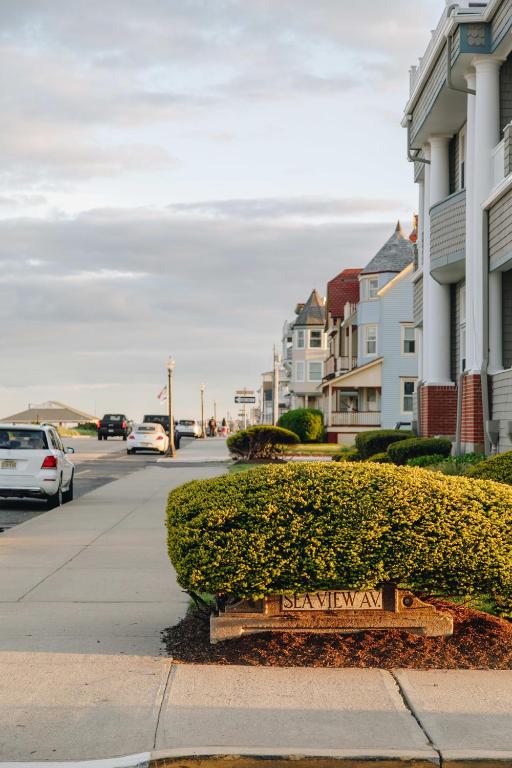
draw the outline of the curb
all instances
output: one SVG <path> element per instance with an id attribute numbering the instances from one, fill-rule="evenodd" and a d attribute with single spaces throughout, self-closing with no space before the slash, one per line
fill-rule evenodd
<path id="1" fill-rule="evenodd" d="M 0 762 L 0 768 L 88 768 L 147 768 L 151 760 L 151 752 L 144 752 L 130 755 L 101 759 L 80 760 L 68 761 L 12 761 Z"/>

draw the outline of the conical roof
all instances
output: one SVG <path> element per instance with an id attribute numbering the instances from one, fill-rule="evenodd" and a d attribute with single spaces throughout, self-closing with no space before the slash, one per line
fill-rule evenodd
<path id="1" fill-rule="evenodd" d="M 400 222 L 398 222 L 394 233 L 373 258 L 361 273 L 362 275 L 389 272 L 394 272 L 399 273 L 409 264 L 413 261 L 413 245 L 409 239 L 404 235 Z"/>
<path id="2" fill-rule="evenodd" d="M 305 303 L 294 324 L 298 326 L 324 325 L 326 317 L 325 302 L 315 289 L 314 289 L 306 303 Z"/>

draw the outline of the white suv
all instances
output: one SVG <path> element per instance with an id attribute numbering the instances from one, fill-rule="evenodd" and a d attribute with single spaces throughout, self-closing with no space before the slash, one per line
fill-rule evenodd
<path id="1" fill-rule="evenodd" d="M 73 484 L 74 466 L 66 454 L 75 452 L 72 448 L 64 448 L 60 436 L 54 427 L 47 425 L 29 425 L 0 423 L 0 497 L 36 498 L 46 500 L 48 508 L 53 508 L 73 499 Z"/>
<path id="2" fill-rule="evenodd" d="M 188 436 L 198 438 L 201 436 L 201 427 L 199 423 L 195 420 L 191 419 L 182 419 L 177 422 L 176 427 L 176 431 L 182 436 Z"/>

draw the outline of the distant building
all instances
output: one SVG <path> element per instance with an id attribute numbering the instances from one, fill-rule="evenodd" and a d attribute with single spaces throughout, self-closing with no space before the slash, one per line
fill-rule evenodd
<path id="1" fill-rule="evenodd" d="M 51 424 L 57 426 L 65 426 L 70 427 L 85 423 L 94 422 L 97 420 L 95 416 L 82 412 L 72 407 L 57 401 L 48 401 L 41 404 L 29 404 L 27 410 L 5 417 L 0 421 L 11 423 L 42 423 Z"/>
<path id="2" fill-rule="evenodd" d="M 295 321 L 285 326 L 286 342 L 282 345 L 287 348 L 283 362 L 288 372 L 289 409 L 304 408 L 321 408 L 322 402 L 320 387 L 324 374 L 324 367 L 327 354 L 327 338 L 325 330 L 326 316 L 325 300 L 319 294 L 314 289 L 305 304 L 298 304 L 295 311 L 297 316 Z"/>
<path id="3" fill-rule="evenodd" d="M 398 422 L 412 425 L 414 414 L 414 395 L 417 377 L 417 354 L 416 333 L 413 320 L 413 289 L 412 282 L 414 246 L 398 224 L 394 233 L 362 271 L 356 269 L 359 285 L 359 302 L 354 287 L 345 287 L 347 300 L 342 313 L 339 307 L 336 312 L 343 315 L 337 323 L 327 323 L 334 337 L 334 352 L 340 351 L 340 363 L 331 363 L 322 384 L 323 400 L 327 437 L 330 442 L 352 442 L 357 433 L 370 429 L 395 427 Z"/>

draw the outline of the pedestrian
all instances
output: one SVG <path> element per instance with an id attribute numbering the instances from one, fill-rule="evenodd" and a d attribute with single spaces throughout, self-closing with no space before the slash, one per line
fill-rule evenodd
<path id="1" fill-rule="evenodd" d="M 226 437 L 228 433 L 228 428 L 226 419 L 225 416 L 222 420 L 221 427 L 221 435 L 224 437 Z"/>
<path id="2" fill-rule="evenodd" d="M 217 429 L 217 425 L 216 420 L 212 417 L 211 417 L 208 423 L 209 432 L 209 436 L 211 437 L 215 437 L 216 435 Z"/>

